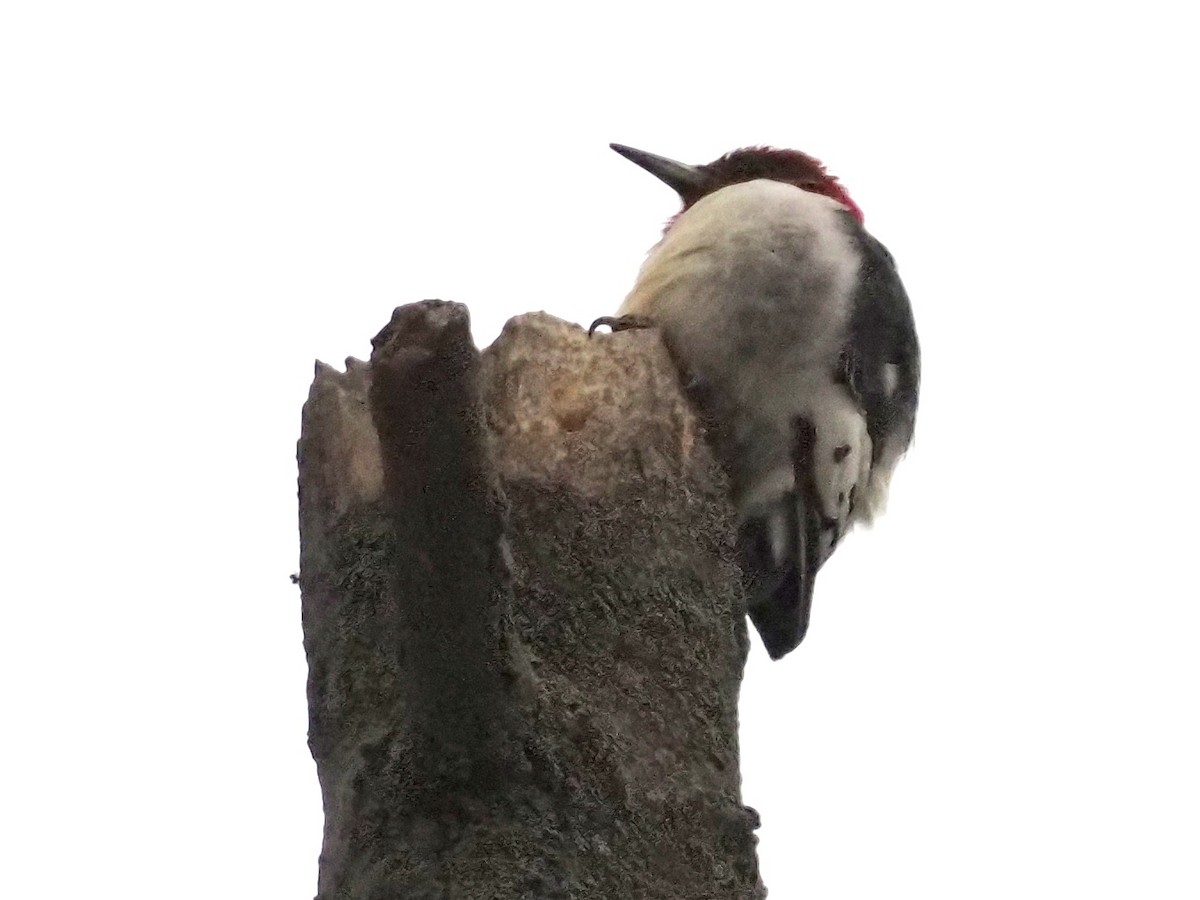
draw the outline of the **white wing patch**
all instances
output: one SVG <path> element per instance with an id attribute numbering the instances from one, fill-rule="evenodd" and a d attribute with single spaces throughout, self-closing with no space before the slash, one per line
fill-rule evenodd
<path id="1" fill-rule="evenodd" d="M 894 395 L 899 383 L 899 366 L 894 363 L 884 363 L 882 375 L 885 395 L 890 398 Z"/>

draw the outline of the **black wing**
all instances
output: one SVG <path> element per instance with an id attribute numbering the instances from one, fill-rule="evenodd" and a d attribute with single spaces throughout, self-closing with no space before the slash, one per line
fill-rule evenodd
<path id="1" fill-rule="evenodd" d="M 920 352 L 911 305 L 890 253 L 884 245 L 864 230 L 856 220 L 847 215 L 849 231 L 863 259 L 862 276 L 854 302 L 844 357 L 846 381 L 863 410 L 873 447 L 873 455 L 876 461 L 886 446 L 897 455 L 909 446 L 914 430 L 920 379 Z"/>

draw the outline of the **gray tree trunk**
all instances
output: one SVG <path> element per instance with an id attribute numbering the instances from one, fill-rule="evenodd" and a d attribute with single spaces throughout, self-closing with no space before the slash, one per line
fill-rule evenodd
<path id="1" fill-rule="evenodd" d="M 753 898 L 765 896 L 756 861 L 755 813 L 741 805 L 736 703 L 748 644 L 725 480 L 678 385 L 675 371 L 654 330 L 595 336 L 542 313 L 519 317 L 482 356 L 471 342 L 467 312 L 461 305 L 429 301 L 399 308 L 375 341 L 371 362 L 348 360 L 345 374 L 318 362 L 299 441 L 302 611 L 309 670 L 310 740 L 324 799 L 325 825 L 318 900 L 341 898 L 538 898 Z"/>

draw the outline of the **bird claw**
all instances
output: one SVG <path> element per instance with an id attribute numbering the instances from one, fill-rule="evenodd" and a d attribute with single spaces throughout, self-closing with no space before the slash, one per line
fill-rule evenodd
<path id="1" fill-rule="evenodd" d="M 718 408 L 716 394 L 712 385 L 703 375 L 692 374 L 683 381 L 682 388 L 683 394 L 699 414 L 706 430 L 713 436 L 719 436 L 725 433 L 720 417 L 716 412 Z"/>
<path id="2" fill-rule="evenodd" d="M 651 318 L 643 315 L 630 314 L 621 316 L 603 316 L 592 322 L 588 330 L 589 339 L 599 327 L 608 326 L 613 334 L 622 331 L 654 327 L 655 323 Z"/>
<path id="3" fill-rule="evenodd" d="M 704 376 L 693 373 L 683 385 L 682 389 L 685 395 L 696 404 L 703 405 L 712 398 L 712 385 Z"/>

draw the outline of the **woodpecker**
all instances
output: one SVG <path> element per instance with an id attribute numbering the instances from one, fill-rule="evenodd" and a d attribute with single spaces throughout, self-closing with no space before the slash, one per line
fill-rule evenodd
<path id="1" fill-rule="evenodd" d="M 815 576 L 854 524 L 869 523 L 884 507 L 892 472 L 913 438 L 920 374 L 919 349 L 911 306 L 889 251 L 865 230 L 861 210 L 819 161 L 799 151 L 756 146 L 735 150 L 706 165 L 691 165 L 614 143 L 611 148 L 676 190 L 683 205 L 647 258 L 617 316 L 597 319 L 590 330 L 657 326 L 715 430 L 716 442 L 730 475 L 739 517 L 738 546 L 748 581 L 748 612 L 771 658 L 778 659 L 797 647 L 807 633 Z"/>

